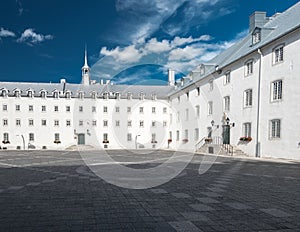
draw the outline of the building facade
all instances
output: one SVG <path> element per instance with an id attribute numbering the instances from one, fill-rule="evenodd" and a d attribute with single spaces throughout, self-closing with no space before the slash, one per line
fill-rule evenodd
<path id="1" fill-rule="evenodd" d="M 207 63 L 201 64 L 187 76 L 175 82 L 173 69 L 169 71 L 168 86 L 158 86 L 116 85 L 91 82 L 90 71 L 85 53 L 85 61 L 82 70 L 82 84 L 71 84 L 63 80 L 57 84 L 0 82 L 0 130 L 2 138 L 1 146 L 10 149 L 64 149 L 76 145 L 89 145 L 96 148 L 115 149 L 139 149 L 148 148 L 194 150 L 203 144 L 213 142 L 215 138 L 220 138 L 221 143 L 231 144 L 251 156 L 300 159 L 300 105 L 298 100 L 300 96 L 300 29 L 300 2 L 282 13 L 267 17 L 265 12 L 256 12 L 250 16 L 249 33 L 246 37 Z"/>

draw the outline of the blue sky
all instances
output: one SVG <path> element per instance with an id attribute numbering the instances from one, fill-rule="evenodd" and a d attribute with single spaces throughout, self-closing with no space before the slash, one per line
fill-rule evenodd
<path id="1" fill-rule="evenodd" d="M 73 1 L 51 0 L 40 1 L 18 0 L 2 0 L 0 8 L 0 64 L 1 70 L 0 81 L 57 82 L 62 78 L 66 78 L 68 82 L 79 83 L 81 79 L 81 68 L 83 64 L 85 43 L 87 45 L 89 64 L 92 69 L 92 75 L 94 79 L 111 79 L 116 83 L 122 84 L 139 82 L 148 78 L 162 79 L 166 80 L 166 69 L 171 68 L 183 75 L 188 73 L 198 64 L 209 60 L 245 35 L 248 29 L 248 17 L 255 11 L 266 11 L 269 17 L 277 12 L 282 12 L 297 2 L 296 0 L 254 0 L 250 1 L 226 0 L 108 0 Z"/>

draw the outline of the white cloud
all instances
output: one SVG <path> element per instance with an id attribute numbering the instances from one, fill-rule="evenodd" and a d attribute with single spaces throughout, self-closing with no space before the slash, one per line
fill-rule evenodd
<path id="1" fill-rule="evenodd" d="M 11 31 L 7 30 L 3 28 L 0 28 L 0 38 L 3 37 L 15 37 L 15 33 Z"/>
<path id="2" fill-rule="evenodd" d="M 170 42 L 167 40 L 157 41 L 157 39 L 156 38 L 152 38 L 147 42 L 145 46 L 145 50 L 149 52 L 158 53 L 169 51 L 171 49 Z"/>
<path id="3" fill-rule="evenodd" d="M 202 54 L 205 50 L 204 49 L 190 46 L 187 46 L 183 48 L 177 48 L 173 50 L 169 53 L 169 60 L 176 60 L 180 61 L 185 60 L 190 60 L 195 58 Z"/>
<path id="4" fill-rule="evenodd" d="M 48 35 L 38 34 L 34 32 L 34 29 L 30 28 L 29 28 L 22 33 L 21 37 L 17 39 L 17 42 L 21 43 L 25 43 L 31 46 L 34 44 L 40 43 L 46 40 L 52 40 L 53 38 L 53 36 L 52 35 Z"/>
<path id="5" fill-rule="evenodd" d="M 107 49 L 107 47 L 103 47 L 100 52 L 101 55 L 110 56 L 114 58 L 117 62 L 126 63 L 133 63 L 139 61 L 142 56 L 142 52 L 135 48 L 135 45 L 131 45 L 121 49 L 119 46 L 114 49 L 110 50 Z"/>
<path id="6" fill-rule="evenodd" d="M 212 39 L 212 37 L 208 35 L 203 35 L 197 38 L 193 38 L 190 36 L 186 38 L 183 38 L 176 36 L 171 43 L 173 47 L 182 46 L 180 45 L 188 44 L 200 41 L 208 41 Z"/>

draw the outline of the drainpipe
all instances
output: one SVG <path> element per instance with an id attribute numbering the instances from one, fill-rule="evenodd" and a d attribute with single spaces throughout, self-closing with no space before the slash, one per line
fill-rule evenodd
<path id="1" fill-rule="evenodd" d="M 258 90 L 257 109 L 257 113 L 256 136 L 256 148 L 255 155 L 256 157 L 260 157 L 261 146 L 260 139 L 260 111 L 261 87 L 261 83 L 262 61 L 263 55 L 260 48 L 257 50 L 260 56 L 259 61 L 259 68 L 258 85 Z"/>

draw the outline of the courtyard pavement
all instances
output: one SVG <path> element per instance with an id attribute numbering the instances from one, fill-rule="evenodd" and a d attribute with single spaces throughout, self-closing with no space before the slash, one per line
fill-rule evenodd
<path id="1" fill-rule="evenodd" d="M 196 155 L 186 168 L 175 178 L 164 184 L 153 188 L 140 190 L 122 188 L 108 183 L 91 172 L 82 159 L 78 151 L 0 151 L 0 231 L 300 231 L 300 162 L 277 160 L 246 159 L 227 157 L 218 157 L 209 170 L 200 176 L 198 171 L 203 155 Z M 108 151 L 109 155 L 120 163 L 129 167 L 140 169 L 154 167 L 165 161 L 173 154 L 169 151 L 158 151 L 145 154 L 136 154 L 129 151 Z"/>

